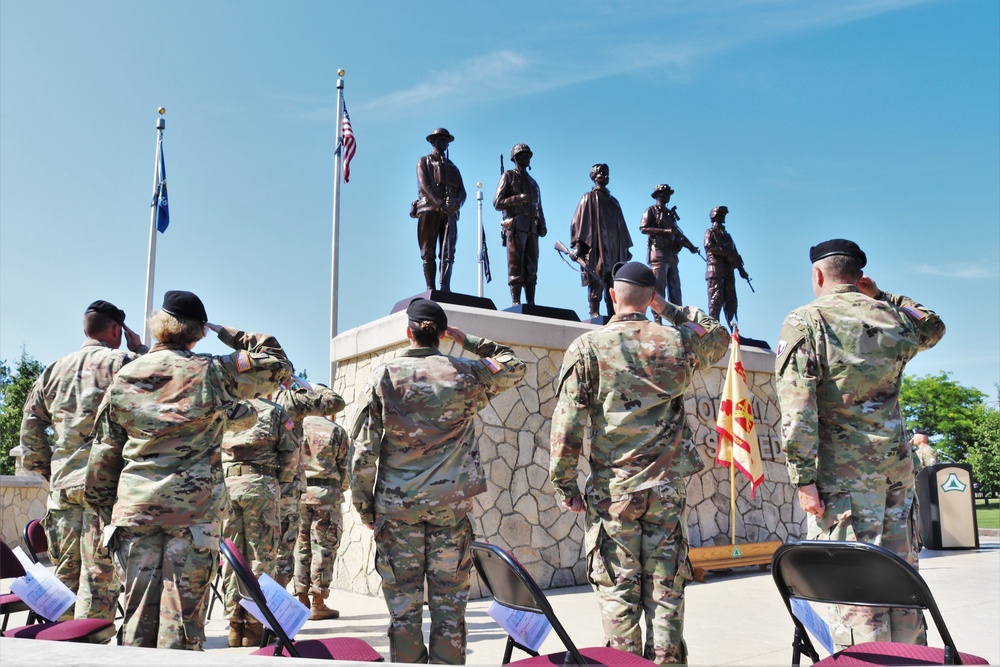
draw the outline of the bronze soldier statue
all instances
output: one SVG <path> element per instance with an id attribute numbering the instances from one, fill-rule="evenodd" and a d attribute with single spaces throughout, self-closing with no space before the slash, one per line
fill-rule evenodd
<path id="1" fill-rule="evenodd" d="M 617 263 L 630 260 L 632 256 L 629 250 L 632 246 L 632 240 L 619 204 L 606 188 L 610 178 L 608 164 L 594 164 L 590 171 L 590 177 L 595 184 L 592 190 L 582 197 L 574 214 L 571 225 L 571 245 L 576 255 L 585 260 L 589 266 L 604 282 L 604 289 L 592 282 L 586 272 L 581 272 L 582 284 L 589 287 L 588 295 L 591 319 L 599 317 L 600 301 L 603 293 L 609 317 L 615 314 L 614 306 L 610 295 L 610 289 L 613 283 L 612 270 Z"/>
<path id="2" fill-rule="evenodd" d="M 706 279 L 708 287 L 709 315 L 714 319 L 718 319 L 720 312 L 724 309 L 726 316 L 725 323 L 731 327 L 733 321 L 737 321 L 737 295 L 735 285 L 734 271 L 738 271 L 742 279 L 749 280 L 749 276 L 744 268 L 742 258 L 738 252 L 732 238 L 725 228 L 725 220 L 729 209 L 725 206 L 719 206 L 712 209 L 710 216 L 713 225 L 706 231 L 704 245 L 707 257 Z"/>
<path id="3" fill-rule="evenodd" d="M 438 128 L 425 138 L 434 148 L 429 155 L 419 158 L 417 165 L 417 175 L 419 198 L 414 204 L 414 212 L 418 220 L 418 238 L 427 290 L 434 289 L 436 268 L 435 256 L 440 256 L 440 290 L 449 291 L 457 237 L 457 225 L 460 207 L 465 203 L 466 193 L 460 172 L 448 156 L 448 146 L 455 139 L 445 128 Z"/>
<path id="4" fill-rule="evenodd" d="M 494 208 L 503 213 L 503 243 L 507 247 L 509 283 L 513 305 L 519 305 L 523 285 L 527 304 L 534 305 L 539 251 L 537 238 L 544 237 L 547 233 L 538 184 L 528 173 L 533 153 L 526 144 L 518 143 L 511 149 L 511 159 L 517 167 L 503 173 L 498 184 L 493 202 Z"/>
<path id="5" fill-rule="evenodd" d="M 668 184 L 659 184 L 650 195 L 657 200 L 657 204 L 647 208 L 643 215 L 640 225 L 640 231 L 648 236 L 648 264 L 652 270 L 656 279 L 655 289 L 660 296 L 666 296 L 670 303 L 678 305 L 682 304 L 681 288 L 678 270 L 678 254 L 681 248 L 686 248 L 692 253 L 698 253 L 698 249 L 684 234 L 677 225 L 679 218 L 675 207 L 666 208 L 674 191 Z"/>

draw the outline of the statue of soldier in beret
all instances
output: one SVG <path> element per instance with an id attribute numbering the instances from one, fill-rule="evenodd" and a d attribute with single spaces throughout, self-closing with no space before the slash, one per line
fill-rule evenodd
<path id="1" fill-rule="evenodd" d="M 527 144 L 519 143 L 511 149 L 511 159 L 516 167 L 501 174 L 493 202 L 494 208 L 503 213 L 503 239 L 507 250 L 509 283 L 513 305 L 520 305 L 522 285 L 527 303 L 534 305 L 539 251 L 537 238 L 546 236 L 547 231 L 540 198 L 540 191 L 537 183 L 528 172 L 533 154 Z"/>
<path id="2" fill-rule="evenodd" d="M 425 138 L 433 147 L 430 154 L 419 158 L 416 169 L 419 197 L 414 204 L 414 213 L 418 220 L 418 238 L 427 290 L 435 289 L 436 257 L 440 256 L 440 290 L 449 291 L 457 237 L 457 225 L 460 207 L 465 203 L 466 193 L 460 172 L 448 156 L 448 147 L 455 137 L 443 128 L 438 128 Z"/>

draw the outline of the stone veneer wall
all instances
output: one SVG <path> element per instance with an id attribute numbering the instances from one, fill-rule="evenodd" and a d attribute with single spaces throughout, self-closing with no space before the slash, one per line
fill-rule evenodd
<path id="1" fill-rule="evenodd" d="M 0 538 L 11 548 L 22 544 L 22 531 L 27 522 L 32 519 L 41 519 L 45 516 L 48 490 L 48 484 L 42 477 L 25 471 L 21 465 L 21 452 L 19 446 L 10 451 L 9 455 L 15 459 L 15 475 L 11 476 L 6 475 L 0 476 L 0 509 Z"/>
<path id="2" fill-rule="evenodd" d="M 474 518 L 477 538 L 511 551 L 544 589 L 586 583 L 585 561 L 582 557 L 583 517 L 560 509 L 548 477 L 550 421 L 556 403 L 555 382 L 565 350 L 575 337 L 595 326 L 444 304 L 451 326 L 510 345 L 527 364 L 526 380 L 517 388 L 499 395 L 475 420 L 481 458 L 489 480 L 488 491 L 475 499 Z M 737 477 L 738 503 L 737 541 L 787 540 L 803 534 L 805 516 L 794 502 L 774 428 L 779 419 L 773 383 L 773 353 L 744 347 L 743 360 L 754 389 L 754 413 L 758 416 L 766 479 L 751 501 L 745 478 Z M 707 468 L 688 482 L 689 526 L 692 546 L 729 543 L 729 469 L 714 464 L 716 412 L 728 356 L 716 367 L 697 375 L 686 399 L 688 419 Z M 374 367 L 407 346 L 405 313 L 397 313 L 339 335 L 332 343 L 332 358 L 339 363 L 334 387 L 348 403 L 341 422 L 347 424 L 353 416 L 355 400 Z M 379 596 L 381 580 L 374 570 L 372 534 L 359 521 L 348 494 L 343 509 L 343 532 L 334 573 L 334 587 Z M 443 352 L 456 355 L 463 352 L 459 347 L 444 346 Z M 581 464 L 581 487 L 588 471 L 585 460 Z M 472 595 L 481 593 L 474 577 Z"/>

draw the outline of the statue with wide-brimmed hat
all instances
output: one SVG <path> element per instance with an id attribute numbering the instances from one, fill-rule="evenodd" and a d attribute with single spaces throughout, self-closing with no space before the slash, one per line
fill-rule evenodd
<path id="1" fill-rule="evenodd" d="M 434 289 L 437 270 L 436 258 L 440 257 L 440 290 L 451 291 L 450 283 L 457 239 L 457 225 L 460 207 L 465 203 L 466 193 L 460 172 L 448 156 L 450 143 L 456 138 L 444 128 L 437 128 L 425 138 L 433 147 L 430 154 L 419 158 L 417 165 L 418 199 L 413 202 L 410 215 L 418 220 L 418 237 L 425 281 L 428 290 Z"/>

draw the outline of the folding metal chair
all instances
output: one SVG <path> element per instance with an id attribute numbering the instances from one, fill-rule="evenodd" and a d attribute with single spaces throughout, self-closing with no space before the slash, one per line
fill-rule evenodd
<path id="1" fill-rule="evenodd" d="M 580 665 L 605 665 L 626 667 L 655 664 L 642 657 L 619 649 L 609 647 L 577 648 L 558 619 L 541 589 L 519 562 L 501 548 L 484 543 L 474 542 L 472 546 L 473 563 L 482 581 L 491 592 L 496 602 L 508 608 L 545 615 L 566 650 L 546 655 L 542 655 L 522 645 L 508 635 L 502 664 L 527 665 Z M 533 656 L 510 663 L 512 651 L 515 647 Z"/>
<path id="2" fill-rule="evenodd" d="M 916 570 L 906 560 L 879 546 L 858 542 L 818 541 L 801 541 L 786 544 L 778 548 L 772 559 L 772 576 L 795 625 L 793 646 L 792 665 L 799 665 L 801 655 L 806 654 L 817 665 L 899 665 L 988 664 L 983 658 L 958 651 L 928 586 Z M 925 610 L 929 613 L 945 645 L 944 649 L 894 642 L 867 642 L 850 647 L 820 660 L 803 624 L 792 612 L 791 599 L 800 599 L 812 602 Z"/>
<path id="3" fill-rule="evenodd" d="M 106 643 L 117 633 L 113 622 L 100 619 L 79 619 L 51 622 L 45 621 L 7 630 L 6 627 L 8 610 L 2 609 L 5 614 L 2 636 L 10 638 L 33 639 L 89 643 Z M 17 578 L 25 575 L 25 570 L 8 545 L 0 540 L 0 578 Z M 18 603 L 25 606 L 19 609 L 12 609 L 11 612 L 28 609 L 27 605 L 14 595 Z"/>
<path id="4" fill-rule="evenodd" d="M 382 662 L 383 658 L 372 646 L 362 639 L 342 637 L 297 641 L 291 641 L 284 630 L 276 620 L 272 611 L 268 606 L 262 590 L 248 563 L 243 555 L 230 539 L 224 538 L 221 544 L 222 553 L 233 569 L 237 579 L 241 597 L 254 602 L 264 615 L 278 641 L 274 646 L 264 646 L 250 655 L 267 655 L 321 659 L 345 660 L 365 662 Z"/>

